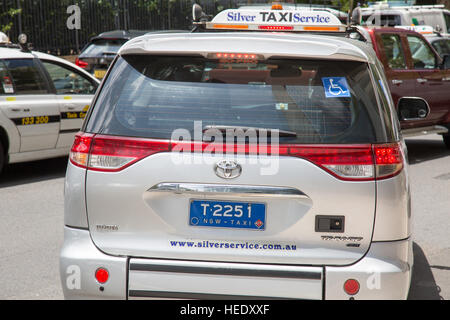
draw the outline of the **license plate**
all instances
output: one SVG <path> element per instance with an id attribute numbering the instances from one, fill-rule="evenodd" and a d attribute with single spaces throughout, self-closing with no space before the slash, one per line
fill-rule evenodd
<path id="1" fill-rule="evenodd" d="M 107 71 L 105 70 L 94 70 L 94 76 L 99 79 L 103 79 L 103 78 L 106 74 Z"/>
<path id="2" fill-rule="evenodd" d="M 189 225 L 194 226 L 229 228 L 263 230 L 265 229 L 266 207 L 264 203 L 233 202 L 227 201 L 195 200 L 191 200 L 190 204 Z"/>

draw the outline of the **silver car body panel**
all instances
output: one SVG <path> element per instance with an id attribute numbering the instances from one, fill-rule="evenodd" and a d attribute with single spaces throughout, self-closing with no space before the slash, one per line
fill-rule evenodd
<path id="1" fill-rule="evenodd" d="M 126 299 L 127 275 L 127 259 L 123 257 L 115 257 L 107 255 L 98 250 L 93 244 L 90 238 L 88 230 L 79 229 L 64 227 L 64 243 L 60 255 L 60 274 L 63 292 L 65 298 L 74 299 Z M 109 280 L 104 284 L 99 284 L 95 278 L 95 272 L 99 267 L 103 267 L 107 268 L 109 275 Z"/>
<path id="2" fill-rule="evenodd" d="M 356 299 L 405 299 L 408 293 L 413 261 L 412 240 L 408 239 L 401 241 L 372 243 L 370 249 L 364 258 L 351 265 L 336 267 L 310 267 L 261 264 L 198 262 L 186 260 L 144 259 L 140 258 L 132 259 L 128 262 L 126 257 L 117 257 L 105 254 L 95 247 L 91 240 L 88 230 L 65 227 L 64 242 L 60 257 L 60 275 L 65 299 L 115 299 L 170 298 L 227 298 L 250 298 L 254 296 L 323 299 L 347 299 L 351 297 L 344 292 L 343 286 L 346 279 L 357 279 L 361 285 Z M 104 284 L 99 284 L 94 277 L 95 271 L 98 267 L 105 267 L 110 273 L 109 280 Z M 236 271 L 236 275 L 232 275 L 230 271 Z M 306 293 L 305 287 L 312 291 Z"/>
<path id="3" fill-rule="evenodd" d="M 325 300 L 349 299 L 349 295 L 346 294 L 343 289 L 343 279 L 356 279 L 360 284 L 360 289 L 355 299 L 403 300 L 407 299 L 409 290 L 412 273 L 413 259 L 413 251 L 412 246 L 413 242 L 410 238 L 402 241 L 386 242 L 373 242 L 367 255 L 360 261 L 352 266 L 342 267 L 325 267 L 326 290 L 325 295 Z"/>
<path id="4" fill-rule="evenodd" d="M 64 205 L 64 225 L 73 227 L 88 229 L 88 225 L 86 209 L 85 192 L 86 169 L 75 166 L 69 161 L 66 173 L 64 188 L 64 194 L 65 198 Z"/>
<path id="5" fill-rule="evenodd" d="M 411 236 L 412 231 L 411 228 L 411 199 L 408 175 L 408 169 L 405 162 L 403 171 L 397 176 L 387 180 L 382 180 L 377 182 L 377 196 L 376 215 L 373 238 L 373 241 L 388 241 L 405 239 Z"/>

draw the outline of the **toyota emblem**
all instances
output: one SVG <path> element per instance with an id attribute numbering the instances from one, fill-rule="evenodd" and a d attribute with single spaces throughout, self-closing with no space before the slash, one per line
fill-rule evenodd
<path id="1" fill-rule="evenodd" d="M 216 164 L 214 169 L 217 176 L 224 179 L 232 179 L 237 177 L 240 176 L 240 175 L 242 171 L 242 167 L 236 162 L 232 160 L 222 160 Z"/>

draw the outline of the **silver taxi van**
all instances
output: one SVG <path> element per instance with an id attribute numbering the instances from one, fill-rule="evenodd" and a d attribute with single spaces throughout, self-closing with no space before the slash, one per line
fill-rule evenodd
<path id="1" fill-rule="evenodd" d="M 121 48 L 100 89 L 71 150 L 65 185 L 65 240 L 60 256 L 61 286 L 67 299 L 201 298 L 389 299 L 404 299 L 408 296 L 413 260 L 410 222 L 411 214 L 406 149 L 399 131 L 399 123 L 380 62 L 369 45 L 345 37 L 346 28 L 329 12 L 289 10 L 225 10 L 209 22 L 196 6 L 197 31 L 187 34 L 148 35 L 131 40 Z"/>

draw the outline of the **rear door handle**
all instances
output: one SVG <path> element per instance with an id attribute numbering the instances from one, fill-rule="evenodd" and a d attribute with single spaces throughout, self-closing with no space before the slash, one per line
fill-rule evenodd
<path id="1" fill-rule="evenodd" d="M 427 79 L 419 78 L 416 80 L 418 83 L 423 83 L 427 82 Z"/>
<path id="2" fill-rule="evenodd" d="M 401 80 L 393 79 L 392 82 L 394 85 L 398 85 L 403 83 L 403 80 Z"/>
<path id="3" fill-rule="evenodd" d="M 63 108 L 70 111 L 76 110 L 77 108 L 75 105 L 71 104 L 67 104 L 63 105 Z"/>
<path id="4" fill-rule="evenodd" d="M 14 112 L 30 112 L 30 109 L 28 108 L 11 108 L 11 111 Z"/>

